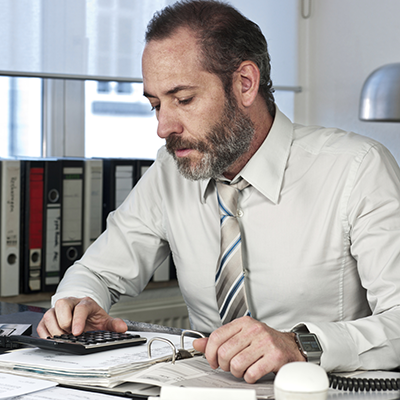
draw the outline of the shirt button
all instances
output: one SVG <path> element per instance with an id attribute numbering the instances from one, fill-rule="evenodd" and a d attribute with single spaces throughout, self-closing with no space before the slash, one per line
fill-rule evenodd
<path id="1" fill-rule="evenodd" d="M 244 213 L 242 210 L 238 209 L 237 212 L 237 214 L 236 214 L 238 218 L 239 218 L 243 217 Z"/>

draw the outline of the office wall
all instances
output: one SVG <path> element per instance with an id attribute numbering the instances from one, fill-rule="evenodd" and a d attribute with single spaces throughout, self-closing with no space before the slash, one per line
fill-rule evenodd
<path id="1" fill-rule="evenodd" d="M 295 120 L 301 123 L 334 126 L 364 134 L 373 138 L 386 145 L 400 164 L 400 123 L 361 122 L 358 118 L 359 97 L 363 83 L 369 74 L 378 67 L 387 63 L 400 62 L 400 0 L 312 0 L 312 13 L 309 19 L 299 18 L 299 81 L 304 91 L 296 96 L 295 111 Z"/>
<path id="2" fill-rule="evenodd" d="M 259 25 L 264 35 L 267 39 L 269 52 L 271 57 L 271 76 L 275 87 L 281 87 L 275 93 L 275 100 L 281 110 L 293 120 L 294 115 L 294 100 L 295 92 L 287 90 L 282 90 L 282 87 L 296 87 L 299 85 L 298 78 L 298 40 L 299 20 L 298 16 L 300 0 L 229 0 L 229 2 L 247 17 Z"/>
<path id="3" fill-rule="evenodd" d="M 271 73 L 274 85 L 283 86 L 294 86 L 298 85 L 297 65 L 298 55 L 297 37 L 298 25 L 298 0 L 230 0 L 228 1 L 248 18 L 258 24 L 267 40 L 269 51 L 271 58 L 272 69 Z"/>

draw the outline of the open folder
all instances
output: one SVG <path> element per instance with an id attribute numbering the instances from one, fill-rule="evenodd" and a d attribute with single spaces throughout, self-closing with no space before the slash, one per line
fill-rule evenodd
<path id="1" fill-rule="evenodd" d="M 65 386 L 109 394 L 138 394 L 144 396 L 150 396 L 159 395 L 161 387 L 170 386 L 205 387 L 248 389 L 256 390 L 257 398 L 262 399 L 269 398 L 273 393 L 273 374 L 268 375 L 255 385 L 247 384 L 243 379 L 235 378 L 231 373 L 212 369 L 205 358 L 194 350 L 192 345 L 194 338 L 184 334 L 194 334 L 194 331 L 185 331 L 180 335 L 156 332 L 140 331 L 135 330 L 134 333 L 147 338 L 147 344 L 85 355 L 75 355 L 35 348 L 28 348 L 11 352 L 0 356 L 0 371 L 20 375 L 50 380 L 54 381 Z"/>
<path id="2" fill-rule="evenodd" d="M 113 387 L 127 381 L 133 372 L 147 368 L 152 365 L 162 362 L 175 362 L 184 353 L 186 357 L 190 357 L 196 353 L 192 345 L 193 337 L 163 334 L 161 338 L 159 333 L 143 332 L 134 331 L 147 339 L 148 345 L 135 346 L 101 352 L 82 356 L 35 348 L 28 348 L 10 352 L 0 356 L 0 371 L 15 374 L 52 380 L 62 384 L 104 387 Z"/>

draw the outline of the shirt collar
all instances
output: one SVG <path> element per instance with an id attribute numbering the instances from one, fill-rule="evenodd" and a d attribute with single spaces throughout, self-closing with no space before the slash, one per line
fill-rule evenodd
<path id="1" fill-rule="evenodd" d="M 293 138 L 293 124 L 276 106 L 276 114 L 271 128 L 267 137 L 254 155 L 242 170 L 241 176 L 265 196 L 275 204 L 278 203 L 284 175 L 288 159 Z"/>
<path id="2" fill-rule="evenodd" d="M 275 204 L 279 201 L 280 192 L 293 138 L 293 124 L 276 106 L 276 111 L 275 118 L 267 137 L 257 151 L 242 170 L 239 174 L 254 187 Z M 206 202 L 207 197 L 211 190 L 210 179 L 201 181 L 202 202 Z"/>

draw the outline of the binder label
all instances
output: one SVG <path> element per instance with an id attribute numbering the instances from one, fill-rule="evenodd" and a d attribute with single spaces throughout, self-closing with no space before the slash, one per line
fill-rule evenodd
<path id="1" fill-rule="evenodd" d="M 62 229 L 63 245 L 68 243 L 73 244 L 78 244 L 82 242 L 82 211 L 83 189 L 83 168 L 64 168 L 63 173 L 64 177 L 63 182 L 63 215 L 65 216 L 63 219 Z"/>
<path id="2" fill-rule="evenodd" d="M 46 255 L 45 278 L 45 285 L 58 285 L 60 278 L 60 249 L 61 245 L 60 241 L 61 227 L 61 208 L 59 204 L 51 206 L 49 204 L 47 211 L 47 223 L 46 246 Z"/>
<path id="3" fill-rule="evenodd" d="M 134 166 L 117 166 L 115 174 L 116 182 L 116 195 L 115 204 L 116 208 L 120 206 L 126 198 L 132 189 L 133 185 L 133 180 Z"/>

